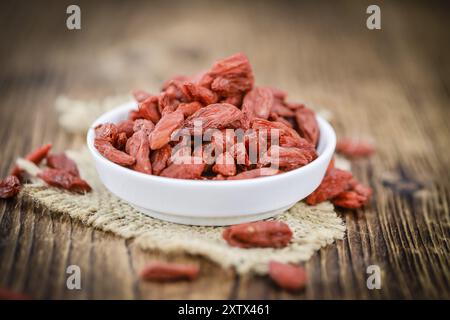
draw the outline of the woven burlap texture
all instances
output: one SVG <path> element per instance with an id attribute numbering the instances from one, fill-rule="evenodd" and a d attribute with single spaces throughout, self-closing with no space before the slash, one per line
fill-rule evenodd
<path id="1" fill-rule="evenodd" d="M 267 273 L 267 263 L 271 260 L 295 263 L 308 260 L 316 250 L 327 244 L 331 243 L 336 239 L 342 239 L 345 232 L 345 227 L 342 220 L 336 213 L 332 205 L 328 202 L 312 207 L 300 202 L 291 209 L 275 219 L 288 223 L 294 234 L 292 244 L 282 249 L 261 248 L 245 249 L 230 247 L 221 237 L 223 227 L 207 227 L 180 225 L 151 218 L 141 213 L 106 190 L 98 178 L 93 164 L 87 149 L 79 151 L 67 151 L 68 156 L 75 160 L 79 167 L 82 177 L 86 179 L 93 188 L 93 192 L 83 195 L 79 195 L 55 188 L 48 187 L 39 182 L 25 185 L 22 193 L 54 212 L 67 215 L 74 219 L 81 221 L 85 225 L 109 232 L 127 239 L 132 239 L 143 249 L 156 249 L 166 253 L 173 253 L 180 252 L 198 255 L 208 258 L 225 268 L 232 267 L 240 274 L 251 272 L 262 274 Z"/>

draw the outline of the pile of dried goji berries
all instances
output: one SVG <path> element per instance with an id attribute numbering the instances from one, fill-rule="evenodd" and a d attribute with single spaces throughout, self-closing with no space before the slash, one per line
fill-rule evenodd
<path id="1" fill-rule="evenodd" d="M 181 179 L 225 180 L 247 179 L 279 174 L 308 164 L 317 157 L 316 148 L 319 138 L 319 128 L 314 111 L 299 103 L 286 102 L 286 94 L 278 89 L 254 86 L 254 78 L 248 59 L 242 54 L 236 54 L 215 63 L 211 69 L 193 77 L 178 76 L 164 83 L 161 93 L 154 95 L 141 90 L 133 92 L 139 108 L 131 111 L 128 119 L 116 124 L 110 123 L 102 124 L 96 127 L 95 147 L 105 157 L 115 163 L 143 173 Z M 307 198 L 307 203 L 312 205 L 329 199 L 337 206 L 354 209 L 362 207 L 370 198 L 371 190 L 352 179 L 351 173 L 336 169 L 331 165 L 320 187 Z M 360 142 L 356 143 L 348 139 L 339 142 L 337 150 L 348 156 L 368 156 L 374 151 L 370 144 Z M 195 143 L 197 136 L 202 136 L 199 143 Z M 273 136 L 273 132 L 277 133 L 277 142 Z M 235 132 L 243 133 L 240 137 Z"/>
<path id="2" fill-rule="evenodd" d="M 242 54 L 236 54 L 215 63 L 210 70 L 192 77 L 177 76 L 163 84 L 161 93 L 155 95 L 139 90 L 134 92 L 134 96 L 138 103 L 138 108 L 130 112 L 128 119 L 116 124 L 106 123 L 96 127 L 95 147 L 105 157 L 115 163 L 143 173 L 174 178 L 220 180 L 246 179 L 272 175 L 295 169 L 311 162 L 317 157 L 316 148 L 319 137 L 319 129 L 314 112 L 303 104 L 286 102 L 286 93 L 277 89 L 255 86 L 252 69 L 247 58 Z M 196 144 L 196 139 L 199 135 L 209 137 Z"/>
<path id="3" fill-rule="evenodd" d="M 91 191 L 91 188 L 86 181 L 81 178 L 77 167 L 76 163 L 63 153 L 57 154 L 50 154 L 51 144 L 47 144 L 42 146 L 25 156 L 26 161 L 27 160 L 39 166 L 44 159 L 46 160 L 46 167 L 37 173 L 37 177 L 43 180 L 49 185 L 78 193 L 83 193 Z M 20 192 L 22 181 L 27 178 L 22 168 L 16 165 L 11 172 L 11 174 L 4 179 L 0 181 L 0 198 L 4 199 L 13 197 Z"/>

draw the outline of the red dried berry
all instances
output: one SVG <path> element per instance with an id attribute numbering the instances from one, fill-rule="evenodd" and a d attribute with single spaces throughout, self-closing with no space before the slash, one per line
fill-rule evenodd
<path id="1" fill-rule="evenodd" d="M 153 262 L 144 267 L 140 274 L 140 278 L 146 281 L 167 282 L 172 281 L 187 280 L 191 281 L 197 278 L 200 270 L 198 266 L 189 264 L 174 263 L 160 262 Z"/>
<path id="2" fill-rule="evenodd" d="M 307 145 L 309 145 L 308 141 L 302 138 L 295 130 L 284 124 L 280 122 L 269 121 L 262 119 L 255 119 L 251 125 L 252 129 L 257 130 L 263 130 L 267 132 L 268 136 L 271 136 L 278 133 L 279 145 L 285 147 L 292 147 L 303 148 Z"/>
<path id="3" fill-rule="evenodd" d="M 216 103 L 218 104 L 212 104 L 200 109 L 192 115 L 186 119 L 185 126 L 187 128 L 194 128 L 194 121 L 198 121 L 201 125 L 204 130 L 211 128 L 220 129 L 231 127 L 238 121 L 242 119 L 242 112 L 236 107 L 232 105 L 228 104 Z"/>
<path id="4" fill-rule="evenodd" d="M 284 105 L 284 103 L 279 100 L 274 100 L 274 102 L 272 106 L 271 111 L 279 116 L 284 117 L 293 117 L 295 116 L 295 112 L 289 108 Z"/>
<path id="5" fill-rule="evenodd" d="M 144 130 L 141 130 L 134 133 L 132 137 L 127 141 L 126 146 L 126 152 L 134 158 L 136 159 L 135 164 L 131 167 L 136 171 L 148 174 L 152 174 L 152 169 L 150 159 L 150 150 L 148 136 Z"/>
<path id="6" fill-rule="evenodd" d="M 233 105 L 237 107 L 241 107 L 243 99 L 243 97 L 242 93 L 235 93 L 237 94 L 230 95 L 228 96 L 224 99 L 219 102 L 221 103 L 225 103 Z"/>
<path id="7" fill-rule="evenodd" d="M 19 193 L 21 188 L 21 184 L 18 178 L 14 175 L 10 175 L 0 181 L 0 197 L 1 199 L 5 199 L 10 198 L 15 196 Z"/>
<path id="8" fill-rule="evenodd" d="M 154 129 L 155 125 L 150 120 L 144 119 L 136 119 L 138 120 L 134 121 L 133 129 L 133 133 L 142 130 L 149 136 L 150 134 Z"/>
<path id="9" fill-rule="evenodd" d="M 341 193 L 345 191 L 350 187 L 350 183 L 352 179 L 352 174 L 346 171 L 338 169 L 333 169 L 326 175 L 321 183 L 317 189 L 306 198 L 306 202 L 310 205 L 314 205 L 327 200 L 332 199 Z"/>
<path id="10" fill-rule="evenodd" d="M 152 152 L 151 157 L 151 163 L 153 174 L 158 175 L 162 172 L 161 171 L 167 167 L 169 163 L 169 161 L 171 157 L 172 148 L 168 144 L 163 147 Z"/>
<path id="11" fill-rule="evenodd" d="M 184 85 L 192 100 L 200 102 L 205 105 L 208 105 L 216 103 L 218 101 L 218 97 L 216 93 L 212 91 L 205 87 L 191 83 L 185 83 Z"/>
<path id="12" fill-rule="evenodd" d="M 287 224 L 277 221 L 257 221 L 259 222 L 246 223 L 228 227 L 224 230 L 222 235 L 229 245 L 242 248 L 265 247 L 281 248 L 286 246 L 292 240 L 292 232 Z"/>
<path id="13" fill-rule="evenodd" d="M 307 280 L 307 275 L 303 267 L 299 266 L 295 266 L 287 264 L 271 261 L 269 264 L 269 275 L 274 282 L 280 287 L 286 290 L 291 291 L 297 291 L 302 289 L 305 287 Z"/>
<path id="14" fill-rule="evenodd" d="M 316 146 L 318 142 L 319 138 L 319 132 L 320 132 L 318 124 L 316 117 L 315 112 L 308 108 L 304 107 L 296 110 L 295 115 L 298 128 L 300 135 L 313 145 Z"/>
<path id="15" fill-rule="evenodd" d="M 165 114 L 156 125 L 154 129 L 150 135 L 150 148 L 153 150 L 160 149 L 170 141 L 172 133 L 179 128 L 180 128 L 184 121 L 184 117 L 182 113 L 178 111 L 176 111 L 169 113 Z"/>
<path id="16" fill-rule="evenodd" d="M 57 169 L 46 169 L 42 171 L 36 175 L 43 180 L 49 185 L 64 189 L 78 193 L 83 193 L 91 191 L 91 188 L 87 182 L 79 177 L 71 174 L 66 171 Z"/>
<path id="17" fill-rule="evenodd" d="M 118 134 L 116 143 L 115 143 L 114 147 L 117 149 L 122 151 L 125 150 L 126 144 L 128 140 L 128 138 L 125 132 L 122 132 Z"/>
<path id="18" fill-rule="evenodd" d="M 250 64 L 246 56 L 241 53 L 238 53 L 227 58 L 217 61 L 208 73 L 209 78 L 208 83 L 212 80 L 211 85 L 211 89 L 217 92 L 223 96 L 232 96 L 239 92 L 245 92 L 252 89 L 254 82 L 254 78 Z"/>
<path id="19" fill-rule="evenodd" d="M 246 171 L 244 171 L 234 176 L 228 177 L 228 180 L 236 180 L 249 179 L 262 177 L 275 175 L 279 173 L 280 173 L 280 171 L 276 169 L 268 167 L 269 168 L 259 168 Z"/>
<path id="20" fill-rule="evenodd" d="M 177 111 L 179 111 L 183 113 L 184 117 L 186 117 L 186 118 L 190 116 L 196 112 L 201 108 L 203 107 L 203 105 L 197 101 L 193 101 L 195 102 L 185 103 L 180 103 L 177 108 Z"/>
<path id="21" fill-rule="evenodd" d="M 213 172 L 220 174 L 223 176 L 232 176 L 236 175 L 236 171 L 237 171 L 233 156 L 227 152 L 220 154 L 216 159 L 216 161 L 212 169 Z"/>
<path id="22" fill-rule="evenodd" d="M 106 158 L 111 161 L 117 164 L 124 166 L 132 166 L 135 162 L 135 158 L 131 156 L 124 152 L 117 149 L 107 140 L 99 138 L 94 139 L 94 145 L 97 150 Z"/>
<path id="23" fill-rule="evenodd" d="M 193 160 L 185 161 L 189 163 L 173 163 L 163 170 L 160 174 L 160 176 L 165 177 L 181 179 L 200 179 L 202 174 L 205 169 L 206 165 L 201 158 L 197 160 L 193 158 L 191 159 Z"/>
<path id="24" fill-rule="evenodd" d="M 370 187 L 362 185 L 362 184 L 354 180 L 352 180 L 350 184 L 351 185 L 351 189 L 347 191 L 342 192 L 332 199 L 333 204 L 339 207 L 350 209 L 357 209 L 361 208 L 367 204 L 372 194 L 372 190 Z"/>
<path id="25" fill-rule="evenodd" d="M 375 151 L 374 145 L 366 141 L 361 141 L 348 138 L 345 138 L 338 141 L 336 147 L 336 152 L 340 153 L 347 157 L 351 158 L 362 157 L 366 157 L 372 155 Z"/>
<path id="26" fill-rule="evenodd" d="M 66 171 L 71 174 L 75 176 L 79 176 L 79 171 L 77 166 L 75 162 L 71 159 L 64 153 L 59 153 L 61 154 L 51 154 L 47 156 L 47 166 L 54 169 L 58 169 Z"/>
<path id="27" fill-rule="evenodd" d="M 150 96 L 150 97 L 146 99 L 139 104 L 138 111 L 141 117 L 148 120 L 152 121 L 153 123 L 157 123 L 160 119 L 161 117 L 160 112 L 158 106 L 158 101 L 159 101 L 157 96 Z"/>
<path id="28" fill-rule="evenodd" d="M 25 159 L 32 162 L 37 165 L 39 165 L 40 164 L 42 160 L 46 158 L 52 146 L 51 144 L 45 144 L 25 156 Z M 19 176 L 22 171 L 21 167 L 15 166 L 12 171 L 10 175 Z"/>
<path id="29" fill-rule="evenodd" d="M 305 165 L 317 158 L 317 154 L 314 148 L 301 148 L 303 149 L 292 147 L 281 147 L 277 145 L 272 145 L 269 149 L 267 153 L 262 158 L 260 163 L 263 165 L 272 164 L 272 165 L 285 170 L 292 170 Z"/>
<path id="30" fill-rule="evenodd" d="M 118 130 L 116 125 L 111 123 L 107 123 L 99 125 L 95 128 L 95 137 L 99 139 L 105 140 L 109 142 L 113 145 L 116 143 L 117 138 L 118 134 Z"/>
<path id="31" fill-rule="evenodd" d="M 259 87 L 255 87 L 254 89 L 248 92 L 245 96 L 243 100 L 242 107 L 242 111 L 250 121 L 254 118 L 268 119 L 274 102 L 274 99 L 272 91 L 270 88 Z"/>
<path id="32" fill-rule="evenodd" d="M 118 123 L 117 126 L 117 130 L 118 134 L 123 133 L 125 133 L 127 138 L 131 137 L 132 136 L 134 132 L 133 127 L 135 122 L 132 120 L 131 120 L 127 119 L 129 120 L 124 120 Z"/>

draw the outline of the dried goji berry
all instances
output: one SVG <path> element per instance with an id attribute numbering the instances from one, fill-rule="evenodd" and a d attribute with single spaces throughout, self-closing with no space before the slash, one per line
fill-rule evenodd
<path id="1" fill-rule="evenodd" d="M 64 153 L 61 153 L 57 154 L 51 154 L 47 156 L 47 161 L 46 159 L 47 166 L 54 169 L 58 169 L 63 170 L 75 176 L 79 176 L 79 171 L 77 166 L 75 162 L 71 159 Z"/>
<path id="2" fill-rule="evenodd" d="M 137 171 L 148 174 L 152 174 L 152 169 L 150 159 L 150 150 L 148 136 L 144 130 L 141 130 L 134 133 L 132 137 L 127 141 L 126 146 L 126 152 L 134 158 L 136 159 L 136 161 L 132 168 Z"/>
<path id="3" fill-rule="evenodd" d="M 196 101 L 188 103 L 180 103 L 177 108 L 177 111 L 179 111 L 183 113 L 184 117 L 186 117 L 186 118 L 190 116 L 199 110 L 203 106 L 200 102 Z"/>
<path id="4" fill-rule="evenodd" d="M 285 147 L 294 147 L 303 148 L 306 144 L 310 144 L 298 134 L 295 130 L 284 124 L 280 122 L 269 121 L 262 119 L 255 119 L 252 123 L 252 129 L 257 130 L 264 130 L 268 132 L 268 136 L 272 136 L 272 130 L 277 131 L 274 133 L 278 133 L 279 141 L 279 145 Z"/>
<path id="5" fill-rule="evenodd" d="M 256 87 L 248 92 L 245 96 L 243 100 L 242 107 L 242 112 L 246 115 L 248 119 L 252 120 L 254 117 L 263 119 L 267 119 L 270 114 L 274 100 L 272 90 L 269 88 L 260 87 Z"/>
<path id="6" fill-rule="evenodd" d="M 183 113 L 179 111 L 175 111 L 170 113 L 165 114 L 156 125 L 154 129 L 150 135 L 150 148 L 153 150 L 160 149 L 169 142 L 172 134 L 176 129 L 180 128 L 183 123 L 184 119 Z"/>
<path id="7" fill-rule="evenodd" d="M 160 112 L 158 108 L 158 101 L 159 101 L 157 96 L 150 96 L 150 97 L 146 99 L 139 104 L 138 111 L 141 117 L 148 120 L 152 121 L 153 123 L 157 123 L 160 119 L 161 117 Z"/>
<path id="8" fill-rule="evenodd" d="M 370 198 L 372 195 L 372 189 L 369 187 L 357 182 L 357 183 L 352 185 L 352 190 L 353 190 L 359 194 L 367 198 Z"/>
<path id="9" fill-rule="evenodd" d="M 298 108 L 295 113 L 298 128 L 301 136 L 315 146 L 316 146 L 319 138 L 319 128 L 317 120 L 315 114 L 315 112 L 310 109 L 306 107 Z"/>
<path id="10" fill-rule="evenodd" d="M 164 93 L 161 93 L 158 99 L 158 103 L 159 111 L 162 117 L 166 114 L 175 111 L 177 107 L 181 102 L 174 97 L 174 95 L 167 92 L 162 92 Z"/>
<path id="11" fill-rule="evenodd" d="M 291 122 L 285 118 L 275 113 L 271 113 L 269 117 L 269 120 L 282 123 L 288 127 L 293 128 L 293 126 Z"/>
<path id="12" fill-rule="evenodd" d="M 133 128 L 134 124 L 134 122 L 135 121 L 127 119 L 129 120 L 124 120 L 118 123 L 117 126 L 117 131 L 119 134 L 123 132 L 124 133 L 126 134 L 127 138 L 131 137 L 132 136 L 134 132 Z"/>
<path id="13" fill-rule="evenodd" d="M 249 179 L 262 177 L 275 175 L 279 173 L 280 173 L 280 171 L 274 168 L 266 167 L 268 168 L 259 168 L 246 171 L 244 171 L 234 176 L 228 177 L 228 180 L 234 180 Z"/>
<path id="14" fill-rule="evenodd" d="M 162 91 L 165 96 L 170 99 L 166 101 L 172 100 L 175 100 L 179 102 L 190 102 L 192 97 L 187 89 L 183 84 L 191 82 L 188 77 L 184 77 L 184 80 L 183 78 L 175 79 L 170 80 Z M 164 108 L 164 106 L 161 107 Z"/>
<path id="15" fill-rule="evenodd" d="M 200 179 L 201 175 L 205 169 L 206 165 L 200 157 L 199 162 L 194 159 L 188 163 L 173 163 L 163 170 L 160 174 L 160 176 L 172 178 L 183 179 Z"/>
<path id="16" fill-rule="evenodd" d="M 154 281 L 161 282 L 183 280 L 193 280 L 197 278 L 200 270 L 198 266 L 189 264 L 174 263 L 160 262 L 154 262 L 149 264 L 144 267 L 140 274 L 141 279 L 148 281 Z"/>
<path id="17" fill-rule="evenodd" d="M 270 111 L 282 117 L 291 117 L 295 116 L 295 112 L 289 108 L 285 106 L 282 102 L 278 100 L 274 100 L 274 102 Z"/>
<path id="18" fill-rule="evenodd" d="M 102 124 L 95 127 L 95 136 L 100 139 L 105 140 L 109 142 L 114 145 L 117 139 L 118 134 L 118 130 L 116 125 L 111 123 L 104 123 L 106 124 Z"/>
<path id="19" fill-rule="evenodd" d="M 71 174 L 66 171 L 57 169 L 45 169 L 36 175 L 43 180 L 49 185 L 65 189 L 71 191 L 79 193 L 83 193 L 91 191 L 91 188 L 87 182 L 79 177 Z"/>
<path id="20" fill-rule="evenodd" d="M 41 146 L 25 156 L 25 159 L 32 162 L 37 165 L 39 165 L 42 160 L 45 159 L 50 150 L 52 146 L 51 144 L 46 144 L 42 146 Z M 22 171 L 21 167 L 15 166 L 10 174 L 15 176 L 19 176 Z"/>
<path id="21" fill-rule="evenodd" d="M 230 95 L 224 99 L 219 102 L 222 103 L 226 103 L 231 104 L 237 107 L 241 107 L 243 99 L 243 95 L 240 93 L 235 93 L 237 94 Z"/>
<path id="22" fill-rule="evenodd" d="M 371 188 L 360 183 L 354 180 L 352 180 L 350 184 L 351 185 L 350 190 L 342 192 L 332 199 L 332 203 L 337 206 L 350 209 L 357 209 L 362 207 L 367 204 L 372 194 L 372 190 Z"/>
<path id="23" fill-rule="evenodd" d="M 8 176 L 2 180 L 0 180 L 0 197 L 1 199 L 5 199 L 13 197 L 19 193 L 20 192 L 21 184 L 18 178 L 14 175 L 9 175 L 11 176 Z"/>
<path id="24" fill-rule="evenodd" d="M 117 164 L 124 166 L 132 166 L 135 162 L 135 158 L 131 156 L 124 152 L 117 149 L 107 140 L 99 138 L 94 139 L 94 145 L 97 150 L 106 158 L 111 161 Z"/>
<path id="25" fill-rule="evenodd" d="M 190 95 L 192 100 L 201 102 L 202 104 L 207 105 L 213 104 L 217 102 L 218 101 L 218 97 L 216 93 L 205 87 L 191 83 L 190 84 L 189 82 L 184 84 L 185 88 L 186 88 Z"/>
<path id="26" fill-rule="evenodd" d="M 152 132 L 155 126 L 150 120 L 144 119 L 136 119 L 138 120 L 134 121 L 133 129 L 133 133 L 139 131 L 144 131 L 148 136 Z"/>
<path id="27" fill-rule="evenodd" d="M 289 291 L 295 291 L 303 289 L 305 287 L 307 280 L 307 275 L 303 267 L 299 266 L 295 266 L 287 264 L 271 261 L 269 264 L 269 274 L 272 280 L 280 287 Z"/>
<path id="28" fill-rule="evenodd" d="M 163 169 L 165 169 L 168 165 L 169 160 L 171 156 L 171 148 L 168 144 L 163 147 L 152 152 L 151 155 L 151 160 L 152 170 L 155 175 L 159 175 Z"/>
<path id="29" fill-rule="evenodd" d="M 226 151 L 230 152 L 233 145 L 235 144 L 236 140 L 236 133 L 231 129 L 223 129 L 221 130 L 212 130 L 211 139 L 211 144 L 214 146 L 216 155 L 217 154 L 222 153 Z"/>
<path id="30" fill-rule="evenodd" d="M 329 174 L 325 176 L 323 180 L 317 189 L 306 198 L 306 202 L 310 205 L 314 205 L 327 200 L 331 199 L 335 197 L 342 192 L 346 191 L 350 186 L 352 178 L 352 174 L 349 172 L 335 168 L 329 172 Z"/>
<path id="31" fill-rule="evenodd" d="M 281 147 L 277 145 L 272 145 L 269 149 L 266 154 L 262 159 L 260 164 L 266 165 L 270 163 L 274 166 L 287 170 L 292 170 L 299 167 L 303 166 L 309 163 L 317 157 L 317 155 L 314 148 L 301 148 L 303 149 L 292 147 Z"/>
<path id="32" fill-rule="evenodd" d="M 292 238 L 292 232 L 287 224 L 277 221 L 259 221 L 257 222 L 245 223 L 228 227 L 224 230 L 222 235 L 229 245 L 242 248 L 263 247 L 267 247 L 280 248 L 288 245 Z"/>
<path id="33" fill-rule="evenodd" d="M 114 146 L 116 148 L 119 150 L 123 151 L 125 149 L 128 138 L 125 132 L 122 132 L 118 134 L 116 142 Z"/>
<path id="34" fill-rule="evenodd" d="M 236 173 L 236 167 L 233 156 L 227 152 L 221 154 L 216 158 L 216 162 L 212 168 L 213 172 L 220 174 L 223 176 L 234 176 Z"/>
<path id="35" fill-rule="evenodd" d="M 367 200 L 367 198 L 361 195 L 354 191 L 345 191 L 340 193 L 339 193 L 336 197 L 332 199 L 332 203 L 337 206 L 340 207 L 351 209 L 357 209 L 363 207 Z"/>
<path id="36" fill-rule="evenodd" d="M 337 143 L 336 148 L 336 152 L 340 153 L 349 158 L 355 157 L 364 157 L 372 155 L 375 151 L 374 145 L 366 141 L 354 140 L 355 139 L 346 138 L 344 139 L 340 139 Z"/>
<path id="37" fill-rule="evenodd" d="M 212 104 L 200 109 L 192 115 L 186 119 L 185 126 L 187 128 L 194 128 L 194 121 L 198 121 L 202 126 L 203 130 L 211 128 L 221 129 L 226 128 L 231 126 L 242 118 L 242 112 L 236 107 L 232 105 L 228 104 L 216 103 L 218 104 Z"/>
<path id="38" fill-rule="evenodd" d="M 227 96 L 234 95 L 239 92 L 245 92 L 252 89 L 254 82 L 254 78 L 250 64 L 246 56 L 241 53 L 238 53 L 227 58 L 217 61 L 213 66 L 209 72 L 209 76 L 213 79 L 211 83 L 211 89 L 219 93 L 223 96 Z"/>

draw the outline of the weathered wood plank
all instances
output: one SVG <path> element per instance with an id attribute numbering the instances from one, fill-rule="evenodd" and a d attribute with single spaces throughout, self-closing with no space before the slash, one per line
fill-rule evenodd
<path id="1" fill-rule="evenodd" d="M 247 276 L 239 277 L 203 259 L 183 256 L 164 256 L 155 252 L 143 252 L 130 241 L 86 228 L 82 224 L 21 201 L 0 201 L 0 286 L 26 292 L 36 298 L 60 298 L 75 299 L 98 298 L 152 299 L 165 298 L 299 299 L 330 298 L 450 298 L 450 217 L 449 206 L 450 128 L 447 124 L 450 114 L 450 67 L 446 10 L 437 5 L 429 6 L 419 3 L 382 3 L 382 31 L 370 31 L 365 28 L 365 10 L 369 2 L 338 1 L 332 4 L 328 2 L 215 2 L 206 6 L 200 2 L 185 3 L 139 2 L 132 6 L 119 2 L 81 2 L 83 14 L 83 31 L 71 32 L 64 28 L 65 3 L 56 1 L 29 11 L 30 3 L 24 2 L 1 2 L 0 55 L 0 172 L 5 175 L 16 157 L 45 142 L 52 141 L 57 150 L 83 145 L 85 138 L 64 133 L 58 126 L 52 103 L 62 93 L 79 98 L 100 98 L 139 87 L 157 89 L 162 80 L 178 72 L 189 73 L 202 69 L 213 60 L 236 51 L 244 51 L 250 56 L 259 83 L 278 86 L 288 91 L 290 97 L 329 108 L 334 114 L 333 124 L 339 136 L 352 136 L 375 139 L 378 150 L 374 159 L 354 162 L 353 167 L 356 177 L 375 188 L 370 208 L 353 213 L 342 211 L 348 230 L 346 238 L 321 250 L 305 265 L 310 278 L 306 291 L 290 295 L 276 288 L 268 278 Z M 201 263 L 202 275 L 195 283 L 164 284 L 143 283 L 137 278 L 141 268 L 154 258 Z M 382 290 L 368 290 L 366 286 L 366 268 L 374 263 L 382 269 Z M 79 265 L 82 271 L 82 290 L 68 290 L 66 268 L 72 264 Z M 214 19 L 208 18 L 213 11 Z"/>

